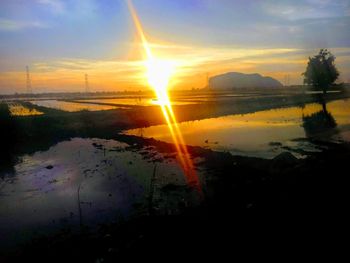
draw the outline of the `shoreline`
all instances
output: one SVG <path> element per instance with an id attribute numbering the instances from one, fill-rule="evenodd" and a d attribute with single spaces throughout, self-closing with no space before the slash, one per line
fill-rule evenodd
<path id="1" fill-rule="evenodd" d="M 158 106 L 134 107 L 131 109 L 121 109 L 101 111 L 96 112 L 92 111 L 68 112 L 37 106 L 29 103 L 24 103 L 25 106 L 44 112 L 43 115 L 21 117 L 17 116 L 13 118 L 18 131 L 17 143 L 12 150 L 16 154 L 22 154 L 35 152 L 37 150 L 43 150 L 60 141 L 75 137 L 92 137 L 110 139 L 117 138 L 118 133 L 125 130 L 140 128 L 156 125 L 165 124 L 165 120 Z M 296 106 L 301 106 L 307 103 L 316 103 L 320 97 L 311 95 L 307 96 L 299 96 L 292 96 L 268 98 L 253 98 L 247 99 L 235 98 L 225 103 L 215 103 L 192 105 L 173 106 L 173 110 L 178 122 L 191 121 L 230 115 L 251 113 L 263 110 Z M 350 97 L 350 93 L 344 93 L 340 94 L 329 94 L 325 97 L 326 102 L 334 100 L 345 99 Z"/>

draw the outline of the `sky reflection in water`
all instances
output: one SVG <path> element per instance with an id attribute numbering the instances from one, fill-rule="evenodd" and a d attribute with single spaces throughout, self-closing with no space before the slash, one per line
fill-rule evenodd
<path id="1" fill-rule="evenodd" d="M 317 149 L 310 144 L 305 142 L 295 140 L 295 139 L 306 138 L 302 116 L 308 116 L 322 110 L 322 105 L 314 103 L 312 104 L 307 104 L 304 108 L 298 107 L 275 109 L 240 115 L 234 115 L 180 123 L 179 126 L 186 141 L 190 145 L 208 147 L 214 150 L 231 152 L 232 154 L 272 158 L 287 149 L 275 146 L 277 145 L 297 148 L 301 147 L 302 149 L 316 151 Z M 349 139 L 348 133 L 350 122 L 350 100 L 339 100 L 327 103 L 327 111 L 335 118 L 339 132 L 335 139 Z M 126 131 L 126 134 L 146 137 L 168 142 L 171 142 L 171 137 L 167 131 L 167 125 L 158 125 L 145 128 Z"/>

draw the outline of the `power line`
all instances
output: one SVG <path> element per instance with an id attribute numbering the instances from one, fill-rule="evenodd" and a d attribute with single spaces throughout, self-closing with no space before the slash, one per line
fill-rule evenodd
<path id="1" fill-rule="evenodd" d="M 207 88 L 210 89 L 210 76 L 209 78 L 210 75 L 208 71 L 206 74 L 207 86 Z"/>
<path id="2" fill-rule="evenodd" d="M 85 92 L 88 93 L 90 92 L 89 88 L 88 75 L 89 74 L 85 74 Z"/>
<path id="3" fill-rule="evenodd" d="M 287 73 L 284 77 L 284 84 L 285 86 L 289 86 L 290 84 L 290 75 L 288 74 Z"/>
<path id="4" fill-rule="evenodd" d="M 29 68 L 30 67 L 26 66 L 26 89 L 28 94 L 31 94 L 32 92 L 32 88 L 30 75 Z"/>

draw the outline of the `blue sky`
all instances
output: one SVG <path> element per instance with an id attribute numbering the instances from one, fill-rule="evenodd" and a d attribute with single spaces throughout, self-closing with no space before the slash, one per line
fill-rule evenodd
<path id="1" fill-rule="evenodd" d="M 300 74 L 304 70 L 307 57 L 316 53 L 319 48 L 328 48 L 336 55 L 342 81 L 350 81 L 350 1 L 340 0 L 268 1 L 200 0 L 133 0 L 134 4 L 150 42 L 154 44 L 154 51 L 160 56 L 178 61 L 179 67 L 177 80 L 172 84 L 179 88 L 201 87 L 206 73 L 217 74 L 227 71 L 256 72 L 275 77 L 283 82 L 284 75 L 289 74 L 293 83 L 297 84 L 302 82 Z M 32 72 L 33 86 L 37 86 L 37 91 L 52 91 L 79 90 L 82 84 L 80 78 L 85 72 L 89 73 L 92 86 L 97 90 L 110 90 L 142 88 L 142 70 L 139 63 L 142 59 L 137 52 L 138 45 L 134 27 L 125 0 L 0 0 L 0 93 L 19 92 L 24 91 L 24 74 L 25 65 L 29 65 Z"/>

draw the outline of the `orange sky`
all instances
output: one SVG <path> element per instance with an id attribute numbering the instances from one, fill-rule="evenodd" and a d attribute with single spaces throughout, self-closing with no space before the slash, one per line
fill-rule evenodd
<path id="1" fill-rule="evenodd" d="M 161 0 L 135 0 L 134 4 L 139 14 L 144 30 L 153 52 L 157 58 L 173 61 L 176 66 L 175 72 L 170 82 L 169 89 L 181 89 L 204 88 L 207 83 L 207 75 L 211 76 L 227 72 L 258 73 L 262 75 L 274 77 L 284 84 L 286 75 L 289 75 L 289 84 L 302 84 L 302 73 L 306 67 L 308 57 L 317 54 L 320 48 L 329 48 L 336 57 L 336 64 L 340 72 L 340 82 L 350 82 L 350 53 L 348 29 L 349 5 L 345 3 L 319 1 L 318 6 L 305 0 L 297 3 L 293 1 L 238 1 L 222 0 L 219 5 L 217 0 Z M 136 91 L 148 88 L 146 79 L 143 53 L 140 41 L 136 36 L 135 29 L 124 1 L 112 1 L 108 5 L 102 1 L 90 0 L 75 2 L 63 0 L 40 1 L 32 0 L 18 4 L 18 1 L 4 0 L 0 4 L 0 93 L 26 92 L 26 80 L 25 65 L 30 67 L 33 92 L 60 92 L 73 91 L 77 92 L 85 90 L 85 74 L 89 75 L 90 91 L 118 91 L 129 90 Z M 315 30 L 315 25 L 323 25 L 322 35 Z"/>
<path id="2" fill-rule="evenodd" d="M 152 50 L 156 57 L 173 61 L 176 67 L 175 72 L 170 82 L 170 89 L 181 89 L 204 88 L 207 82 L 207 74 L 211 76 L 230 71 L 249 73 L 257 73 L 274 77 L 284 83 L 286 73 L 290 76 L 290 84 L 299 84 L 303 81 L 301 74 L 305 68 L 308 58 L 297 49 L 250 49 L 218 47 L 209 47 L 187 46 L 165 43 L 151 44 Z M 34 91 L 43 92 L 48 86 L 53 91 L 69 91 L 73 88 L 77 91 L 83 91 L 85 87 L 84 74 L 88 74 L 90 87 L 92 91 L 138 90 L 148 88 L 145 72 L 144 59 L 141 54 L 141 45 L 131 42 L 129 51 L 124 59 L 114 60 L 61 59 L 53 61 L 35 63 L 30 67 L 32 84 Z M 7 86 L 12 87 L 19 91 L 25 92 L 26 75 L 24 70 L 0 73 L 0 86 Z M 332 49 L 333 53 L 342 52 L 345 49 Z M 342 61 L 338 58 L 337 62 Z"/>

